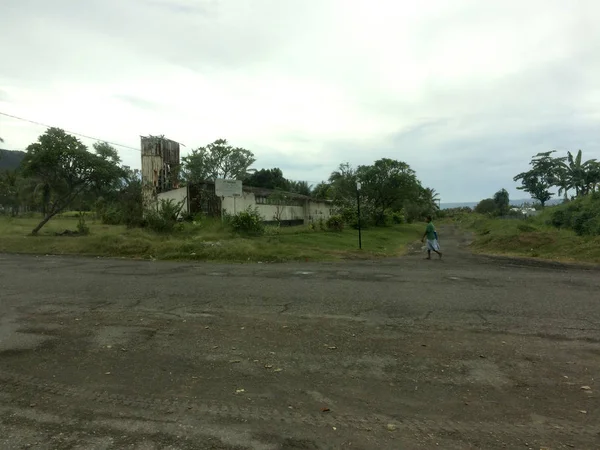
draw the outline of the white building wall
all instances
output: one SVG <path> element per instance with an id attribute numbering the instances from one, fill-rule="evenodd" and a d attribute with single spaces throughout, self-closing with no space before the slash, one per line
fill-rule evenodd
<path id="1" fill-rule="evenodd" d="M 184 187 L 164 192 L 157 194 L 157 208 L 160 204 L 161 200 L 172 200 L 179 204 L 183 202 L 183 205 L 179 214 L 179 217 L 181 217 L 187 213 L 189 208 L 188 199 L 188 193 L 187 186 Z"/>
<path id="2" fill-rule="evenodd" d="M 244 211 L 246 208 L 251 207 L 253 208 L 256 204 L 255 197 L 254 193 L 247 192 L 243 192 L 242 197 L 233 198 L 231 197 L 225 197 L 222 201 L 222 207 L 225 211 L 226 214 L 235 214 Z"/>
<path id="3" fill-rule="evenodd" d="M 305 224 L 314 223 L 318 223 L 321 218 L 324 222 L 331 217 L 333 207 L 330 203 L 312 200 L 305 202 L 305 206 L 288 206 L 284 205 L 280 206 L 267 204 L 256 204 L 255 194 L 250 192 L 243 192 L 243 197 L 231 198 L 227 197 L 222 200 L 222 206 L 227 214 L 233 214 L 241 212 L 249 207 L 253 208 L 256 207 L 263 220 L 270 222 L 275 221 L 279 207 L 280 213 L 279 219 L 283 221 L 292 221 L 303 220 Z M 161 193 L 157 195 L 158 202 L 157 207 L 161 199 L 167 200 L 170 199 L 178 203 L 185 202 L 179 216 L 182 216 L 189 211 L 189 204 L 187 187 L 180 188 Z"/>
<path id="4" fill-rule="evenodd" d="M 288 206 L 282 205 L 278 207 L 277 205 L 257 205 L 259 212 L 265 221 L 273 221 L 277 220 L 277 216 L 279 212 L 279 220 L 283 221 L 294 220 L 301 220 L 306 221 L 305 214 L 305 208 L 302 206 Z"/>
<path id="5" fill-rule="evenodd" d="M 327 221 L 332 215 L 333 206 L 331 203 L 311 200 L 309 203 L 309 222 L 316 223 L 320 220 Z"/>

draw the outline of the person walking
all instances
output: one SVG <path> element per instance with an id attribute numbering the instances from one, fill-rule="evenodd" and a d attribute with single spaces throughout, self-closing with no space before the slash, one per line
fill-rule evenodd
<path id="1" fill-rule="evenodd" d="M 435 227 L 432 221 L 432 217 L 427 215 L 427 224 L 425 232 L 422 238 L 423 243 L 427 237 L 427 251 L 428 257 L 425 259 L 431 259 L 431 251 L 436 252 L 441 260 L 442 254 L 439 244 Z"/>

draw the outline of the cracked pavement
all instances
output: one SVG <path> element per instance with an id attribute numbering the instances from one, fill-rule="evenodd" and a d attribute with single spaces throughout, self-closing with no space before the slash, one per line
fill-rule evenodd
<path id="1" fill-rule="evenodd" d="M 174 263 L 48 256 L 0 255 L 0 447 L 4 449 L 342 449 L 409 449 L 600 448 L 600 385 L 600 273 L 599 269 L 470 255 L 463 247 L 467 237 L 452 228 L 442 229 L 445 260 L 425 261 L 419 252 L 396 259 L 357 262 L 226 265 L 203 263 Z"/>

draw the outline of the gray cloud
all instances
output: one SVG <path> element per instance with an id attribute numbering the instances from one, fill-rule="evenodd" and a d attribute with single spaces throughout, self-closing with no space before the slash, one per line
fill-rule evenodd
<path id="1" fill-rule="evenodd" d="M 115 99 L 119 100 L 132 105 L 137 108 L 149 110 L 154 110 L 158 111 L 166 107 L 160 103 L 154 102 L 150 99 L 145 99 L 140 97 L 123 94 L 119 94 L 114 96 Z"/>
<path id="2" fill-rule="evenodd" d="M 600 158 L 600 88 L 600 31 L 594 21 L 600 12 L 600 5 L 593 1 L 528 0 L 432 2 L 427 8 L 415 3 L 381 0 L 376 9 L 369 0 L 252 0 L 146 0 L 132 1 L 10 0 L 3 7 L 3 27 L 0 31 L 0 42 L 11 42 L 3 48 L 3 66 L 0 75 L 0 98 L 14 113 L 85 133 L 137 147 L 139 134 L 164 132 L 194 148 L 224 136 L 235 146 L 247 146 L 257 155 L 257 167 L 280 167 L 288 177 L 314 182 L 327 178 L 339 163 L 366 164 L 385 156 L 410 163 L 424 183 L 437 189 L 445 201 L 477 200 L 505 186 L 513 196 L 521 196 L 511 178 L 527 166 L 530 156 L 540 151 L 582 149 L 588 158 Z M 3 136 L 13 148 L 24 147 L 38 136 L 40 129 L 4 125 Z M 129 165 L 139 166 L 139 155 L 127 151 L 122 156 Z"/>

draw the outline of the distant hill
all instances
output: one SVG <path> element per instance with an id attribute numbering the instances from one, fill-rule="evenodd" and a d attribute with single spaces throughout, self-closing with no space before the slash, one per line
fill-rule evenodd
<path id="1" fill-rule="evenodd" d="M 0 149 L 0 170 L 12 170 L 17 169 L 20 165 L 26 154 L 25 152 L 21 151 L 13 151 Z"/>

